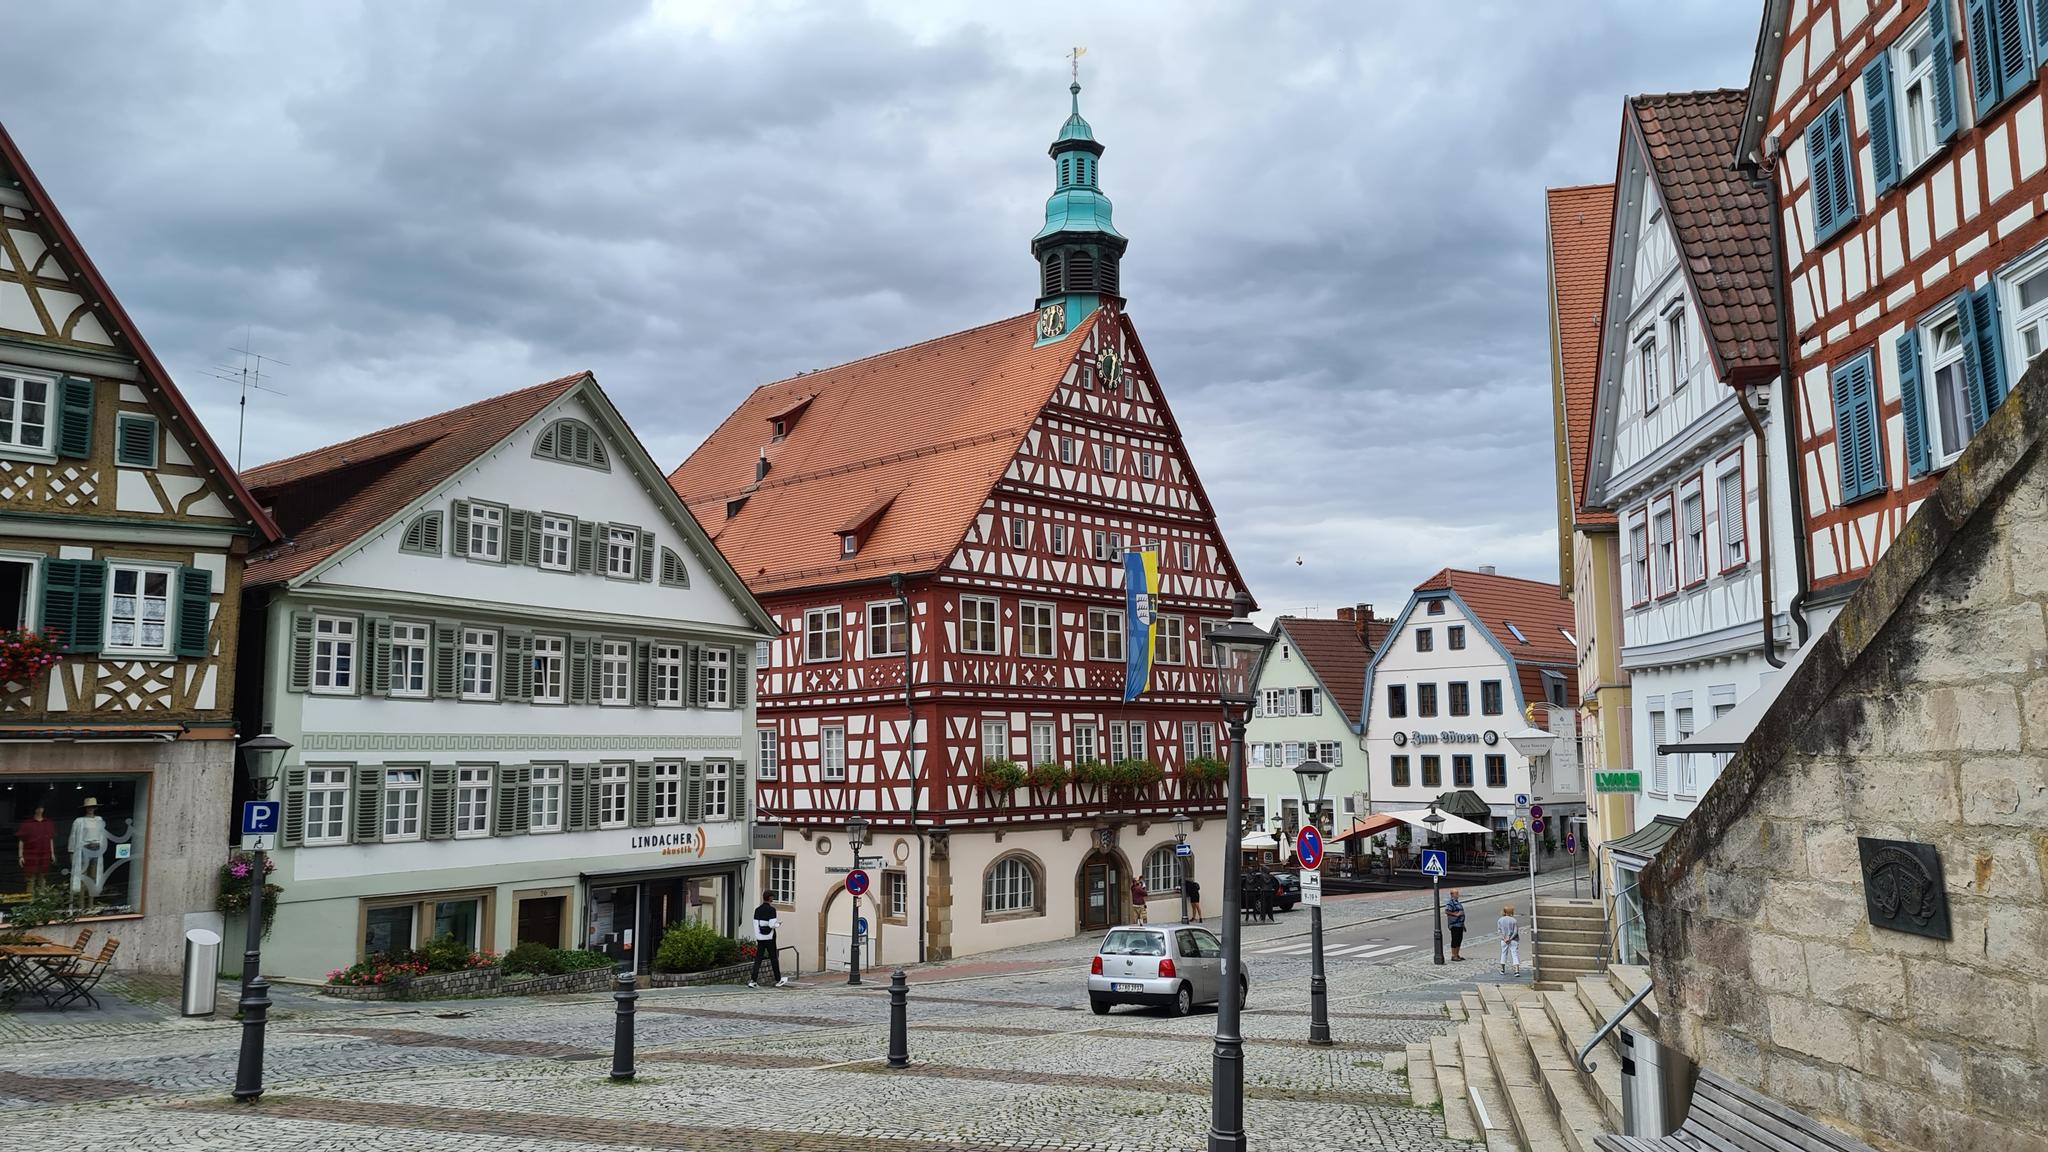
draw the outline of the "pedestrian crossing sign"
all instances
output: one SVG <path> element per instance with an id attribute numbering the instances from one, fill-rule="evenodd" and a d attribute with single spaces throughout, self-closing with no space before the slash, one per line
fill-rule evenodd
<path id="1" fill-rule="evenodd" d="M 1421 870 L 1424 875 L 1441 878 L 1447 875 L 1447 851 L 1439 849 L 1423 849 L 1421 855 Z"/>

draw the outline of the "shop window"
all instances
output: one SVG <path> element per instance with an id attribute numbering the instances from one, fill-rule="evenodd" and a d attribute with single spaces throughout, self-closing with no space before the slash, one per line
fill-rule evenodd
<path id="1" fill-rule="evenodd" d="M 441 900 L 434 903 L 432 939 L 451 937 L 473 949 L 480 947 L 481 909 L 483 901 L 479 898 L 465 898 L 452 900 Z"/>
<path id="2" fill-rule="evenodd" d="M 68 912 L 79 917 L 140 914 L 143 889 L 141 874 L 147 823 L 147 786 L 145 778 L 97 778 L 10 776 L 0 795 L 0 830 L 13 833 L 13 850 L 0 853 L 0 912 L 25 899 L 41 885 L 71 886 L 66 876 L 76 877 Z"/>
<path id="3" fill-rule="evenodd" d="M 370 907 L 365 911 L 363 950 L 364 956 L 395 955 L 408 952 L 414 948 L 415 905 L 407 904 Z"/>

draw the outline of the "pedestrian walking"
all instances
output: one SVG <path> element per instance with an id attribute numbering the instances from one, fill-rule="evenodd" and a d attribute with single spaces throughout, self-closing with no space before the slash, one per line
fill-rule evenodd
<path id="1" fill-rule="evenodd" d="M 1133 877 L 1130 887 L 1130 897 L 1135 923 L 1144 924 L 1148 922 L 1147 904 L 1149 893 L 1141 877 Z"/>
<path id="2" fill-rule="evenodd" d="M 1450 960 L 1462 962 L 1461 948 L 1466 926 L 1465 909 L 1458 889 L 1454 888 L 1449 891 L 1449 896 L 1444 906 L 1446 923 L 1450 936 Z"/>
<path id="3" fill-rule="evenodd" d="M 1497 924 L 1500 936 L 1500 968 L 1502 974 L 1520 975 L 1520 967 L 1518 943 L 1519 927 L 1512 904 L 1505 904 Z"/>
<path id="4" fill-rule="evenodd" d="M 1276 882 L 1272 874 L 1262 867 L 1258 870 L 1257 879 L 1256 901 L 1260 920 L 1264 922 L 1271 922 L 1275 919 L 1273 910 Z"/>
<path id="5" fill-rule="evenodd" d="M 764 892 L 762 901 L 753 912 L 755 951 L 748 986 L 756 989 L 764 954 L 769 961 L 775 987 L 786 987 L 790 980 L 781 973 L 776 940 L 779 917 L 770 895 Z"/>
<path id="6" fill-rule="evenodd" d="M 1191 876 L 1184 880 L 1183 888 L 1193 923 L 1200 924 L 1204 921 L 1201 906 L 1201 889 L 1198 881 Z"/>

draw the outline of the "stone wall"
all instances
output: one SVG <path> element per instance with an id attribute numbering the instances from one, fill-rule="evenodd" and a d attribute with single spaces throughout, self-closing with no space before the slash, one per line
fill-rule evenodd
<path id="1" fill-rule="evenodd" d="M 2048 368 L 2036 368 L 2003 406 L 1878 565 L 1646 879 L 1647 918 L 1665 1037 L 1720 1074 L 1752 1085 L 1883 1150 L 2048 1150 L 2048 716 L 2048 451 L 2041 446 L 2048 421 Z M 1952 927 L 1947 940 L 1874 926 L 1867 911 L 1858 836 L 1910 841 L 1938 848 Z"/>

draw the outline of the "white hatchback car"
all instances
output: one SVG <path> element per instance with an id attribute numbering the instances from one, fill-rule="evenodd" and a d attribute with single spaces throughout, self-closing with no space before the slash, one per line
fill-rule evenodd
<path id="1" fill-rule="evenodd" d="M 1106 1015 L 1114 1004 L 1136 1004 L 1165 1008 L 1175 1015 L 1187 1015 L 1199 1004 L 1216 1003 L 1222 987 L 1223 948 L 1216 936 L 1205 928 L 1185 925 L 1127 925 L 1110 928 L 1091 961 L 1088 988 L 1091 1010 L 1098 1015 Z M 1239 970 L 1240 1003 L 1249 989 L 1246 974 Z"/>

